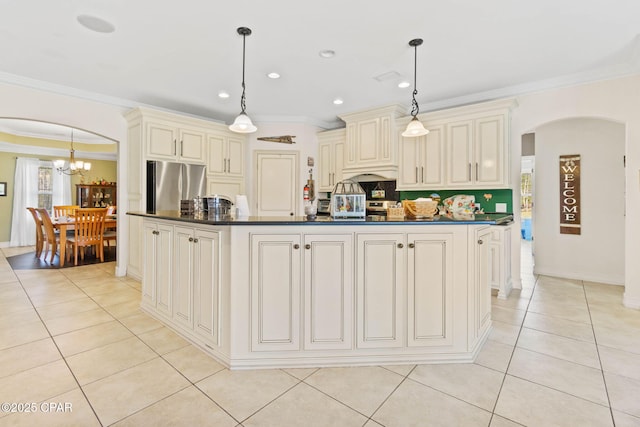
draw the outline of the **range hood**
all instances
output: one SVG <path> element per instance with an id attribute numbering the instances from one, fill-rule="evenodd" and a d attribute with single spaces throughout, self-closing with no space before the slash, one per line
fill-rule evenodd
<path id="1" fill-rule="evenodd" d="M 382 181 L 397 180 L 397 171 L 388 171 L 376 171 L 376 173 L 363 173 L 356 171 L 349 172 L 347 171 L 343 171 L 343 179 L 347 180 L 351 180 L 357 182 L 373 182 Z"/>

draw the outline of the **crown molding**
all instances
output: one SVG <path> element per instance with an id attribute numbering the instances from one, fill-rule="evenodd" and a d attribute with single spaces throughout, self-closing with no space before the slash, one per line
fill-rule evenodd
<path id="1" fill-rule="evenodd" d="M 0 152 L 7 152 L 19 154 L 41 155 L 61 158 L 65 159 L 69 158 L 70 151 L 66 149 L 62 149 L 38 146 L 16 144 L 0 141 Z M 117 161 L 117 153 L 108 153 L 90 152 L 75 150 L 75 154 L 78 159 L 82 159 Z"/>

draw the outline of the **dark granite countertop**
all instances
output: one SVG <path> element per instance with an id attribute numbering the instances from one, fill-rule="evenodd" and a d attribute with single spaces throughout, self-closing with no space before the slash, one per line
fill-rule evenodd
<path id="1" fill-rule="evenodd" d="M 315 220 L 309 220 L 303 216 L 264 217 L 254 216 L 243 218 L 233 218 L 229 216 L 207 216 L 197 217 L 192 215 L 188 216 L 181 216 L 179 211 L 158 211 L 152 214 L 144 212 L 127 212 L 127 215 L 139 216 L 154 219 L 159 219 L 213 225 L 276 225 L 280 226 L 295 225 L 371 225 L 375 224 L 394 225 L 413 225 L 417 224 L 426 225 L 456 225 L 484 224 L 495 225 L 506 225 L 513 222 L 513 215 L 506 213 L 493 213 L 469 215 L 458 217 L 439 215 L 429 219 L 388 219 L 378 216 L 371 216 L 364 218 L 332 218 L 328 216 L 317 216 Z"/>

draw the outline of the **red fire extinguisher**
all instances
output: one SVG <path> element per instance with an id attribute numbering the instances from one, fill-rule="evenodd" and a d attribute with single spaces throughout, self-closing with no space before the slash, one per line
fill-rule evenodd
<path id="1" fill-rule="evenodd" d="M 303 197 L 304 201 L 309 201 L 309 187 L 306 183 L 303 190 Z"/>

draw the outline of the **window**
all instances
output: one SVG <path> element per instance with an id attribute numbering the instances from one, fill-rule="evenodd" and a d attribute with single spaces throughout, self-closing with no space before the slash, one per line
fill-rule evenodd
<path id="1" fill-rule="evenodd" d="M 50 166 L 40 166 L 38 169 L 38 208 L 42 208 L 47 209 L 51 215 L 53 206 L 53 187 L 52 180 L 53 168 Z"/>

